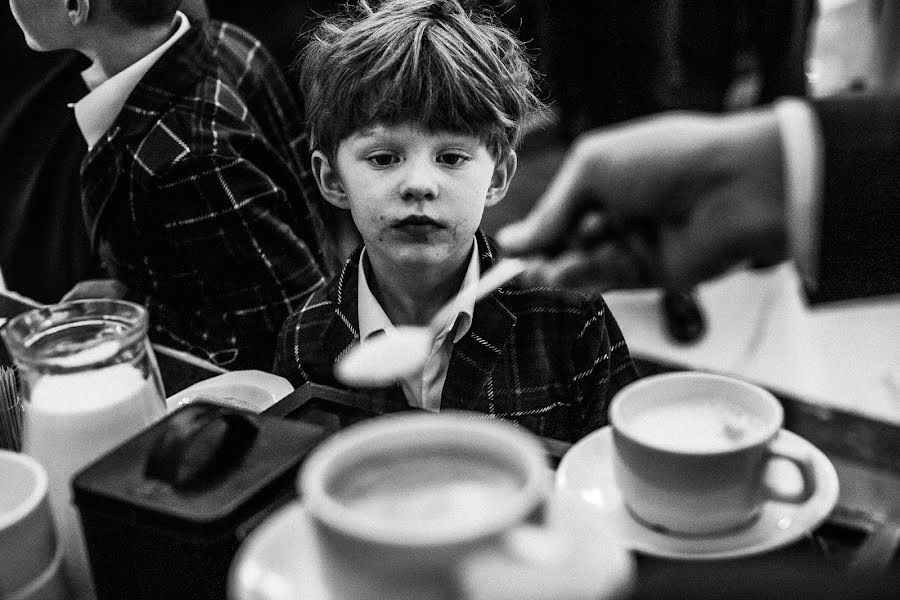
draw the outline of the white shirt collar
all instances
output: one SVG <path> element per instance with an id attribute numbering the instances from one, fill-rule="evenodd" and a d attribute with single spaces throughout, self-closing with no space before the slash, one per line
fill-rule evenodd
<path id="1" fill-rule="evenodd" d="M 363 340 L 377 332 L 392 330 L 394 326 L 380 304 L 371 291 L 366 279 L 363 263 L 365 252 L 365 247 L 360 256 L 358 268 L 358 314 L 360 335 Z M 456 327 L 453 343 L 457 342 L 468 332 L 473 318 L 475 302 L 475 289 L 467 285 L 477 281 L 480 276 L 480 266 L 477 241 L 473 241 L 473 249 L 467 269 L 460 290 L 469 287 L 470 293 L 456 299 L 457 310 L 449 313 L 456 316 L 448 321 L 442 329 L 442 334 L 446 334 L 451 328 Z"/>
<path id="2" fill-rule="evenodd" d="M 188 19 L 180 10 L 176 14 L 178 26 L 174 34 L 160 46 L 136 62 L 112 77 L 105 79 L 99 67 L 95 64 L 82 72 L 82 77 L 91 91 L 73 106 L 77 123 L 90 150 L 105 134 L 115 121 L 133 90 L 148 71 L 173 44 L 186 33 L 190 26 Z"/>

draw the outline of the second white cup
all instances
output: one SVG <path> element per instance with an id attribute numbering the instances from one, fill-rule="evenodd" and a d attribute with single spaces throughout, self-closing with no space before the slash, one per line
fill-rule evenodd
<path id="1" fill-rule="evenodd" d="M 613 399 L 610 410 L 614 447 L 614 473 L 626 506 L 637 520 L 661 532 L 682 535 L 706 535 L 726 533 L 748 525 L 759 515 L 763 503 L 770 499 L 792 502 L 804 502 L 816 489 L 810 458 L 788 451 L 779 437 L 784 418 L 782 406 L 768 391 L 750 383 L 721 375 L 693 372 L 682 372 L 645 377 L 623 388 Z M 765 483 L 764 473 L 769 462 L 776 457 L 787 459 L 796 465 L 804 481 L 802 493 L 787 495 Z"/>

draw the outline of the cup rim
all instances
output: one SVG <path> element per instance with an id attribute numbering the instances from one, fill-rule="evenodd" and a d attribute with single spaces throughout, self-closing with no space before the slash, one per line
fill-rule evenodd
<path id="1" fill-rule="evenodd" d="M 0 459 L 8 459 L 26 466 L 36 477 L 35 486 L 23 501 L 10 511 L 0 515 L 0 530 L 4 530 L 25 518 L 34 511 L 48 494 L 49 479 L 45 468 L 34 458 L 26 454 L 5 450 L 0 450 Z"/>
<path id="2" fill-rule="evenodd" d="M 57 543 L 53 556 L 41 572 L 31 580 L 11 592 L 7 600 L 29 600 L 36 597 L 35 594 L 40 591 L 47 592 L 43 589 L 58 573 L 63 567 L 64 548 L 62 543 Z"/>
<path id="3" fill-rule="evenodd" d="M 388 546 L 442 546 L 466 542 L 494 534 L 526 519 L 547 494 L 545 472 L 548 467 L 543 450 L 536 438 L 512 424 L 499 419 L 485 418 L 485 414 L 466 411 L 448 411 L 437 414 L 390 414 L 354 425 L 335 434 L 326 440 L 307 458 L 298 476 L 300 499 L 312 518 L 348 537 Z M 474 435 L 510 448 L 515 456 L 521 459 L 526 477 L 525 484 L 518 494 L 509 497 L 500 511 L 487 512 L 451 531 L 402 531 L 390 523 L 369 517 L 331 497 L 326 490 L 324 483 L 335 458 L 408 433 L 416 433 L 420 438 L 435 439 L 442 435 L 454 434 L 458 437 L 463 431 L 469 440 Z"/>
<path id="4" fill-rule="evenodd" d="M 657 451 L 688 456 L 724 455 L 743 451 L 766 442 L 776 435 L 783 425 L 784 419 L 784 411 L 782 405 L 771 392 L 756 384 L 734 377 L 712 373 L 689 371 L 680 371 L 652 375 L 638 379 L 622 388 L 614 397 L 610 404 L 609 413 L 609 421 L 613 432 L 623 436 L 638 445 Z M 779 417 L 755 434 L 748 436 L 740 443 L 724 448 L 677 449 L 637 437 L 625 422 L 622 414 L 624 401 L 636 394 L 640 394 L 646 388 L 676 380 L 699 380 L 723 383 L 746 390 L 771 407 Z"/>
<path id="5" fill-rule="evenodd" d="M 89 312 L 106 306 L 131 311 L 135 314 L 128 324 L 128 329 L 123 335 L 120 345 L 128 345 L 147 335 L 149 324 L 149 313 L 143 305 L 127 300 L 105 299 L 87 299 L 66 301 L 34 308 L 25 311 L 9 319 L 0 331 L 0 335 L 18 364 L 23 363 L 27 365 L 46 360 L 35 356 L 32 346 L 36 332 L 30 328 L 38 318 L 48 319 L 55 315 L 63 314 L 67 309 L 75 309 L 83 307 L 84 313 L 68 315 L 53 326 L 57 327 L 64 323 L 75 323 L 85 319 L 93 313 Z M 72 368 L 79 369 L 86 365 L 72 365 Z"/>

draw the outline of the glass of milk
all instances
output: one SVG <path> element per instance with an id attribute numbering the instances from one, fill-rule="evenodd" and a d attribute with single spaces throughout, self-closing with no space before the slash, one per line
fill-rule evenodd
<path id="1" fill-rule="evenodd" d="M 136 303 L 114 300 L 85 300 L 64 303 L 32 310 L 15 317 L 0 332 L 19 370 L 24 413 L 23 451 L 38 460 L 48 471 L 50 503 L 64 551 L 65 567 L 72 586 L 80 598 L 90 599 L 95 597 L 79 516 L 71 500 L 71 482 L 75 474 L 101 456 L 165 415 L 165 397 L 161 377 L 147 337 L 148 317 L 146 309 Z"/>

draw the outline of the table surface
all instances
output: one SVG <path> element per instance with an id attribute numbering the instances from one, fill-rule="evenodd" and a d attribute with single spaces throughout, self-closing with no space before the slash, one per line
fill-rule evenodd
<path id="1" fill-rule="evenodd" d="M 836 408 L 900 425 L 900 295 L 862 301 L 808 306 L 802 294 L 800 281 L 792 264 L 786 263 L 772 269 L 736 272 L 698 287 L 697 296 L 707 320 L 707 334 L 695 344 L 677 344 L 666 335 L 659 307 L 660 292 L 656 290 L 612 292 L 604 296 L 633 354 L 686 368 L 708 370 L 737 376 L 827 408 Z"/>
<path id="2" fill-rule="evenodd" d="M 838 507 L 825 523 L 800 541 L 788 547 L 756 558 L 722 562 L 713 568 L 718 569 L 727 564 L 739 565 L 742 569 L 763 565 L 767 568 L 786 564 L 813 565 L 827 573 L 847 567 L 866 538 L 880 527 L 889 515 L 900 513 L 900 420 L 860 407 L 847 407 L 838 402 L 819 402 L 814 398 L 802 397 L 785 390 L 788 386 L 772 390 L 785 408 L 786 427 L 818 446 L 834 462 L 841 485 Z M 721 371 L 721 363 L 709 363 L 695 358 L 711 356 L 708 349 L 672 348 L 660 344 L 651 352 L 645 352 L 650 337 L 628 320 L 628 311 L 621 311 L 626 319 L 620 319 L 642 375 L 687 368 Z M 158 348 L 156 354 L 168 395 L 174 393 L 192 384 L 222 372 L 220 368 L 165 348 Z M 643 556 L 638 559 L 639 580 L 651 580 L 663 573 L 667 577 L 686 568 L 684 564 Z M 737 348 L 720 354 L 722 358 L 732 360 L 730 373 L 743 375 L 734 365 L 752 365 L 764 362 L 760 353 Z M 10 316 L 29 308 L 28 304 L 0 293 L 0 317 Z M 549 456 L 557 461 L 569 446 L 561 441 L 545 440 Z M 737 280 L 724 282 L 726 286 L 748 285 L 755 276 L 739 275 Z M 722 290 L 713 289 L 701 290 L 701 301 L 707 302 Z M 725 311 L 713 307 L 711 323 L 716 328 Z M 783 273 L 770 275 L 778 278 L 770 286 L 782 286 L 790 280 Z M 755 349 L 767 347 L 758 333 L 751 335 Z M 889 567 L 892 574 L 900 570 L 900 563 L 895 556 Z M 896 307 L 875 305 L 875 310 L 892 314 Z M 614 312 L 625 305 L 619 299 L 610 302 Z M 694 352 L 694 361 L 684 360 L 679 353 Z M 772 317 L 768 322 L 783 322 L 787 317 Z M 638 331 L 632 344 L 627 330 Z M 627 299 L 633 307 L 637 305 L 633 297 Z M 0 363 L 9 359 L 0 353 Z M 733 359 L 740 355 L 742 362 Z"/>

